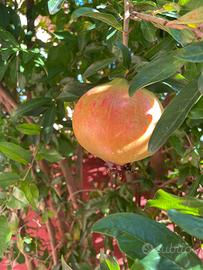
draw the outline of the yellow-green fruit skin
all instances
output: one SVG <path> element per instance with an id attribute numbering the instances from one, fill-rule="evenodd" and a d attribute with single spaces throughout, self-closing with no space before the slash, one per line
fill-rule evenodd
<path id="1" fill-rule="evenodd" d="M 104 160 L 121 165 L 131 162 L 141 160 L 149 156 L 148 147 L 149 140 L 156 125 L 163 111 L 163 107 L 155 95 L 146 89 L 140 89 L 131 97 L 129 96 L 128 91 L 129 86 L 127 81 L 123 79 L 116 79 L 109 83 L 92 88 L 80 98 L 75 107 L 73 117 L 73 131 L 78 141 L 87 151 Z"/>

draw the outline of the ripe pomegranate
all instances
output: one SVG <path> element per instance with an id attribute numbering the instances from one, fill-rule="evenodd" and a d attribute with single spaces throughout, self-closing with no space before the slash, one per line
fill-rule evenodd
<path id="1" fill-rule="evenodd" d="M 157 122 L 162 114 L 163 109 L 161 104 L 154 94 L 145 89 L 139 89 L 131 98 L 128 94 L 128 82 L 123 79 L 114 79 L 112 82 L 92 88 L 81 97 L 75 107 L 73 118 L 73 129 L 78 142 L 89 152 L 106 161 L 113 162 L 120 165 L 131 162 L 143 159 L 151 154 L 148 151 L 148 142 Z"/>

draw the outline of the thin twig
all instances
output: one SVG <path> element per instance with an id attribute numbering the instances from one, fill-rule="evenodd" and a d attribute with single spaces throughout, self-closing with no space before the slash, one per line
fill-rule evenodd
<path id="1" fill-rule="evenodd" d="M 31 163 L 30 163 L 28 168 L 26 172 L 24 178 L 23 176 L 23 180 L 27 180 L 26 179 L 30 171 L 33 167 L 36 157 L 37 154 L 39 149 L 39 144 L 36 146 L 35 147 L 33 153 L 33 155 Z"/>
<path id="2" fill-rule="evenodd" d="M 175 179 L 170 179 L 159 185 L 158 188 L 162 188 L 168 186 L 168 185 L 176 183 L 178 180 L 178 178 L 173 178 Z"/>
<path id="3" fill-rule="evenodd" d="M 123 45 L 128 46 L 129 33 L 129 29 L 130 15 L 130 4 L 129 0 L 124 0 L 124 11 L 123 26 Z"/>
<path id="4" fill-rule="evenodd" d="M 103 191 L 98 189 L 83 189 L 79 190 L 73 193 L 72 195 L 74 195 L 74 196 L 80 193 L 88 192 L 92 192 L 103 193 Z M 71 196 L 69 196 L 68 199 L 69 202 L 71 200 Z"/>

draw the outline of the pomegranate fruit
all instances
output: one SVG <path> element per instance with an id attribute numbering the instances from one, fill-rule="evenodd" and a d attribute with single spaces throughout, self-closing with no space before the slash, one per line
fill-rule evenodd
<path id="1" fill-rule="evenodd" d="M 114 163 L 122 165 L 126 163 L 143 159 L 151 154 L 148 151 L 148 142 L 157 122 L 162 114 L 163 109 L 161 104 L 154 94 L 145 89 L 139 89 L 131 98 L 128 94 L 128 90 L 129 86 L 127 81 L 123 79 L 115 79 L 112 82 L 92 88 L 81 97 L 75 107 L 73 118 L 73 131 L 79 143 L 89 152 L 106 161 L 114 162 Z"/>

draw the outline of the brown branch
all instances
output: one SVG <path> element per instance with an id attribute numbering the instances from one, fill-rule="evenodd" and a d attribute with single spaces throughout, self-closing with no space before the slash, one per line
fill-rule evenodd
<path id="1" fill-rule="evenodd" d="M 7 112 L 10 114 L 16 109 L 18 105 L 17 103 L 7 90 L 0 84 L 0 104 L 2 104 Z M 32 119 L 29 117 L 26 116 L 24 117 L 28 123 L 32 123 Z"/>
<path id="2" fill-rule="evenodd" d="M 5 89 L 1 84 L 0 86 L 0 102 L 5 108 L 8 113 L 11 113 L 17 106 L 17 104 L 11 96 Z"/>
<path id="3" fill-rule="evenodd" d="M 130 4 L 129 0 L 124 0 L 124 11 L 123 26 L 123 45 L 128 46 L 129 33 L 129 29 L 130 15 Z"/>
<path id="4" fill-rule="evenodd" d="M 27 39 L 28 37 L 27 42 L 28 48 L 30 48 L 31 47 L 33 43 L 32 40 L 32 35 L 33 37 L 35 33 L 34 20 L 33 12 L 34 4 L 34 0 L 26 0 L 26 10 L 27 26 L 27 34 L 28 32 Z"/>
<path id="5" fill-rule="evenodd" d="M 76 182 L 77 186 L 77 189 L 80 190 L 82 189 L 83 177 L 83 151 L 82 147 L 78 144 L 77 151 L 76 149 L 77 161 L 76 166 L 77 166 L 76 170 L 77 184 Z"/>
<path id="6" fill-rule="evenodd" d="M 50 219 L 48 217 L 48 219 L 45 224 L 46 224 L 46 227 L 48 232 L 50 243 L 51 250 L 52 254 L 52 257 L 54 265 L 55 267 L 58 263 L 58 260 L 57 251 L 55 247 L 56 247 L 56 243 L 55 232 L 54 226 L 52 224 Z"/>
<path id="7" fill-rule="evenodd" d="M 189 28 L 185 25 L 175 24 L 173 20 L 173 25 L 172 22 L 165 19 L 148 14 L 136 12 L 137 11 L 132 11 L 131 14 L 130 19 L 135 20 L 137 21 L 138 19 L 146 21 L 157 24 L 163 26 L 175 29 L 179 29 L 179 30 L 183 29 L 187 29 Z"/>
<path id="8" fill-rule="evenodd" d="M 159 185 L 158 184 L 158 188 L 163 188 L 171 184 L 175 184 L 178 180 L 178 178 L 173 178 L 175 179 L 170 179 Z"/>
<path id="9" fill-rule="evenodd" d="M 74 194 L 76 190 L 75 182 L 72 175 L 71 170 L 66 159 L 62 159 L 64 160 L 59 161 L 59 164 L 63 174 L 66 181 L 66 185 L 69 193 L 70 198 L 72 202 L 74 210 L 75 209 L 79 208 L 78 207 L 77 201 L 74 195 Z"/>
<path id="10" fill-rule="evenodd" d="M 179 20 L 177 24 L 176 21 L 177 20 L 169 21 L 165 19 L 148 14 L 138 12 L 134 11 L 131 11 L 130 19 L 137 21 L 137 20 L 141 20 L 149 22 L 156 24 L 156 26 L 162 29 L 163 27 L 167 27 L 173 29 L 181 30 L 186 29 L 191 31 L 194 32 L 194 33 L 198 39 L 202 38 L 203 36 L 203 32 L 201 32 L 201 29 L 195 28 L 194 29 L 189 27 L 187 25 L 181 24 L 180 24 Z"/>

